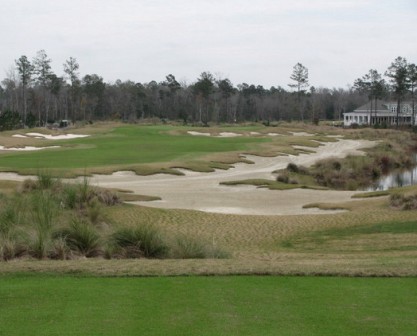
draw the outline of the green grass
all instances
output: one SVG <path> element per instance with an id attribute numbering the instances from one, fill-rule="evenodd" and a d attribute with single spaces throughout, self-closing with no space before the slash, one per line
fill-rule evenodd
<path id="1" fill-rule="evenodd" d="M 412 278 L 269 277 L 176 277 L 154 278 L 109 278 L 37 276 L 24 276 L 14 275 L 0 278 L 0 335 L 225 335 L 340 335 L 417 335 L 417 278 Z"/>
<path id="2" fill-rule="evenodd" d="M 397 221 L 382 222 L 363 225 L 350 226 L 339 228 L 337 227 L 325 230 L 320 230 L 305 234 L 297 235 L 286 239 L 281 242 L 281 247 L 302 250 L 315 250 L 323 252 L 342 251 L 348 252 L 369 251 L 417 251 L 417 240 L 412 238 L 417 236 L 417 221 Z"/>
<path id="3" fill-rule="evenodd" d="M 189 161 L 209 154 L 247 150 L 251 144 L 257 144 L 270 141 L 266 138 L 246 137 L 225 138 L 205 137 L 193 136 L 179 133 L 174 135 L 168 133 L 175 131 L 186 131 L 186 128 L 167 126 L 120 126 L 103 133 L 99 133 L 86 138 L 61 141 L 57 144 L 63 148 L 31 152 L 7 153 L 1 155 L 0 171 L 32 171 L 42 167 L 42 169 L 60 169 L 66 171 L 73 169 L 86 169 L 96 167 L 119 167 L 129 165 L 177 161 Z"/>

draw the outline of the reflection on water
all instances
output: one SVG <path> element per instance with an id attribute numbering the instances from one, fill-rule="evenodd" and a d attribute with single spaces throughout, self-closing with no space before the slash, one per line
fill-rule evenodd
<path id="1" fill-rule="evenodd" d="M 407 186 L 417 184 L 417 166 L 407 171 L 397 172 L 384 176 L 372 186 L 367 189 L 367 191 L 374 191 L 385 190 L 393 188 Z"/>

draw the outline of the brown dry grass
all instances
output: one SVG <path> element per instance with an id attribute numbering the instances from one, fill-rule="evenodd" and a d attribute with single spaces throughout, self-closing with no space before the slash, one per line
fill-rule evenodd
<path id="1" fill-rule="evenodd" d="M 168 210 L 126 205 L 108 209 L 106 214 L 112 221 L 120 226 L 133 226 L 143 223 L 152 223 L 165 232 L 168 237 L 183 234 L 208 240 L 232 253 L 232 258 L 225 260 L 110 260 L 96 259 L 92 260 L 48 261 L 17 260 L 0 263 L 0 273 L 35 271 L 33 272 L 87 273 L 101 275 L 159 275 L 202 274 L 324 274 L 356 276 L 417 276 L 417 251 L 399 250 L 395 247 L 412 244 L 417 238 L 415 234 L 397 234 L 361 235 L 338 240 L 331 240 L 322 245 L 301 244 L 291 249 L 283 248 L 281 243 L 290 237 L 302 237 L 317 231 L 334 228 L 343 228 L 395 220 L 400 221 L 413 221 L 417 216 L 417 211 L 394 211 L 388 207 L 387 197 L 352 201 L 343 205 L 352 211 L 328 215 L 268 216 L 249 216 L 214 214 L 185 210 Z"/>

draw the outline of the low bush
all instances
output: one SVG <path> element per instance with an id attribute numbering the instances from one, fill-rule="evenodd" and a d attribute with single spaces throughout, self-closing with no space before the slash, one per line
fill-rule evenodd
<path id="1" fill-rule="evenodd" d="M 94 227 L 89 223 L 83 220 L 79 219 L 73 219 L 69 227 L 58 231 L 54 233 L 53 237 L 56 239 L 61 239 L 64 241 L 71 251 L 86 257 L 93 257 L 99 255 L 101 252 L 100 240 L 100 236 Z"/>
<path id="2" fill-rule="evenodd" d="M 287 170 L 290 172 L 298 173 L 299 171 L 299 169 L 297 165 L 293 163 L 289 163 L 287 166 Z"/>
<path id="3" fill-rule="evenodd" d="M 50 259 L 64 260 L 69 259 L 70 259 L 72 255 L 71 250 L 67 244 L 67 243 L 66 239 L 62 237 L 58 237 L 52 241 L 51 248 L 48 255 Z"/>
<path id="4" fill-rule="evenodd" d="M 290 179 L 289 174 L 285 172 L 283 172 L 278 175 L 276 179 L 278 183 L 279 182 L 288 184 Z"/>
<path id="5" fill-rule="evenodd" d="M 391 207 L 396 208 L 402 210 L 413 210 L 417 209 L 417 194 L 406 195 L 394 193 L 390 195 L 390 201 L 389 199 L 390 205 Z"/>
<path id="6" fill-rule="evenodd" d="M 150 225 L 143 225 L 135 228 L 125 228 L 117 230 L 111 237 L 111 244 L 113 245 L 116 255 L 120 255 L 127 258 L 138 258 L 142 257 L 149 258 L 162 258 L 168 255 L 168 246 L 164 241 L 159 231 L 154 227 Z"/>

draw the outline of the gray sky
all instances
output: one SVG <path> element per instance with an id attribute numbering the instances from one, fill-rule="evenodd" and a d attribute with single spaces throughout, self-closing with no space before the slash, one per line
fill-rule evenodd
<path id="1" fill-rule="evenodd" d="M 0 79 L 4 78 L 7 71 L 22 54 L 32 59 L 40 49 L 44 49 L 53 62 L 53 70 L 59 75 L 63 74 L 62 65 L 71 55 L 79 61 L 81 75 L 96 73 L 104 78 L 106 82 L 129 79 L 137 82 L 162 81 L 170 72 L 178 79 L 191 84 L 204 70 L 222 78 L 228 78 L 236 85 L 243 82 L 271 87 L 279 85 L 287 89 L 293 66 L 299 62 L 308 68 L 311 86 L 344 87 L 374 68 L 383 73 L 396 56 L 404 56 L 409 62 L 417 63 L 417 0 L 182 0 L 0 0 L 2 15 L 0 22 L 0 41 L 2 45 L 0 56 Z"/>

